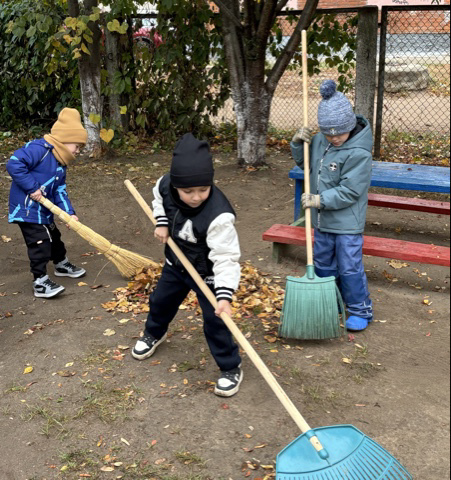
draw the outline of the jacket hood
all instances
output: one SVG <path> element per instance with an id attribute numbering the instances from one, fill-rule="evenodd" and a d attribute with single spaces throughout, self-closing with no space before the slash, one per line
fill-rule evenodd
<path id="1" fill-rule="evenodd" d="M 371 153 L 373 149 L 373 136 L 369 121 L 361 115 L 357 115 L 357 123 L 364 127 L 360 132 L 351 138 L 341 146 L 336 148 L 339 150 L 344 150 L 356 148 L 361 148 Z M 324 135 L 322 140 L 324 143 L 328 143 Z"/>

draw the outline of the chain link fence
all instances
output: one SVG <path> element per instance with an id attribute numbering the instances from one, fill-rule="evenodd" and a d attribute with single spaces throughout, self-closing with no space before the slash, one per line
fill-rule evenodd
<path id="1" fill-rule="evenodd" d="M 450 135 L 450 5 L 430 6 L 383 7 L 380 16 L 379 55 L 378 62 L 382 69 L 378 72 L 377 107 L 375 130 L 375 156 L 379 158 L 381 149 L 387 136 L 394 132 L 403 132 L 410 135 L 431 134 L 431 142 L 436 134 L 443 138 Z M 309 58 L 314 58 L 315 72 L 309 79 L 309 122 L 313 128 L 317 128 L 317 108 L 320 101 L 319 87 L 324 79 L 334 79 L 354 104 L 356 75 L 355 63 L 358 27 L 359 8 L 318 10 L 314 25 L 310 29 L 318 28 L 313 34 L 319 45 L 310 47 Z M 300 50 L 280 80 L 273 99 L 270 118 L 270 128 L 287 132 L 287 136 L 303 124 L 301 54 Z M 267 51 L 268 69 L 273 65 L 279 51 L 286 43 L 292 33 L 301 11 L 283 12 L 278 19 L 278 28 L 281 39 L 278 48 L 271 44 Z M 232 99 L 229 99 L 214 120 L 216 124 L 236 122 Z M 146 17 L 155 22 L 156 13 L 154 5 L 150 2 L 140 8 L 141 18 Z M 337 31 L 342 31 L 342 36 L 337 35 Z M 325 37 L 323 30 L 325 26 L 327 31 Z"/>
<path id="2" fill-rule="evenodd" d="M 450 7 L 446 6 L 436 7 L 383 7 L 381 21 L 380 64 L 384 70 L 379 72 L 378 109 L 376 124 L 376 153 L 377 157 L 386 136 L 392 133 L 420 134 L 450 136 L 450 113 L 449 109 L 450 87 Z"/>

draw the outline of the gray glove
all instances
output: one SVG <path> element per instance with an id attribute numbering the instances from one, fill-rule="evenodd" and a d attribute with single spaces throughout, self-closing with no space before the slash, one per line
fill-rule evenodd
<path id="1" fill-rule="evenodd" d="M 303 195 L 302 193 L 302 205 L 304 209 L 311 208 L 321 209 L 321 195 L 309 194 L 304 193 Z"/>
<path id="2" fill-rule="evenodd" d="M 299 129 L 298 130 L 293 137 L 292 140 L 293 143 L 300 143 L 302 142 L 311 143 L 313 135 L 313 132 L 311 128 L 307 127 L 303 127 Z"/>

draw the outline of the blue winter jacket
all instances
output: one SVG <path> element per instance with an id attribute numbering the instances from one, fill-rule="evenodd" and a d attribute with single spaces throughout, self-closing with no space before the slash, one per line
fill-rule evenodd
<path id="1" fill-rule="evenodd" d="M 311 193 L 321 195 L 321 210 L 312 209 L 312 219 L 314 227 L 324 232 L 340 234 L 360 234 L 364 232 L 368 201 L 368 191 L 371 183 L 372 167 L 372 133 L 369 123 L 363 116 L 357 115 L 361 131 L 351 138 L 340 147 L 333 147 L 322 133 L 315 135 L 310 147 L 311 171 Z M 291 142 L 291 150 L 295 161 L 302 169 L 304 165 L 304 154 L 303 143 L 295 143 Z"/>
<path id="2" fill-rule="evenodd" d="M 53 146 L 43 139 L 39 139 L 30 142 L 20 149 L 14 152 L 6 166 L 8 172 L 12 178 L 9 202 L 9 222 L 26 222 L 38 224 L 50 224 L 54 222 L 53 214 L 39 203 L 32 200 L 29 195 L 40 189 L 49 200 L 70 215 L 76 214 L 67 195 L 66 186 L 66 168 L 57 161 L 53 153 Z"/>

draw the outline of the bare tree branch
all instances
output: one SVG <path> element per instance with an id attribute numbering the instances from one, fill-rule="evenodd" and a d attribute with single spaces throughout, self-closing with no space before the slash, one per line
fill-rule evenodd
<path id="1" fill-rule="evenodd" d="M 296 27 L 286 46 L 277 60 L 271 72 L 268 77 L 266 84 L 267 90 L 270 92 L 274 92 L 280 79 L 288 66 L 296 51 L 301 41 L 302 35 L 302 30 L 307 29 L 313 20 L 316 10 L 318 6 L 319 0 L 307 0 L 306 4 Z"/>

